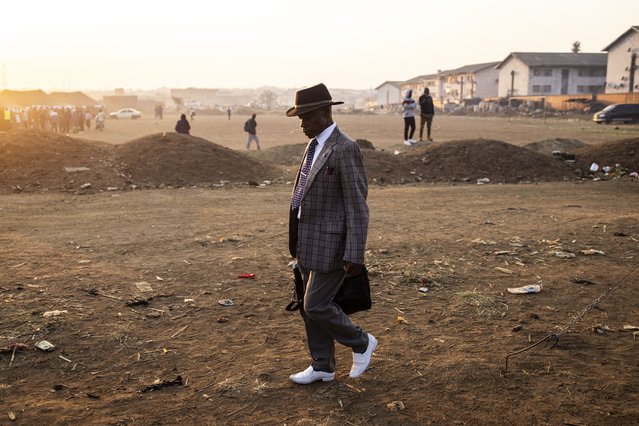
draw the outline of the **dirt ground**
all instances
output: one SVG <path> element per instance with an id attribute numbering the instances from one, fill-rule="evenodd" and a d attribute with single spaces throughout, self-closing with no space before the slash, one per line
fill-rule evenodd
<path id="1" fill-rule="evenodd" d="M 310 365 L 300 314 L 283 311 L 291 296 L 292 278 L 287 251 L 287 210 L 292 186 L 284 184 L 111 191 L 83 193 L 54 190 L 0 195 L 0 269 L 0 424 L 286 424 L 290 425 L 395 424 L 562 424 L 571 425 L 636 424 L 639 417 L 637 346 L 639 311 L 636 289 L 639 230 L 639 181 L 625 178 L 598 182 L 580 181 L 486 185 L 458 182 L 416 182 L 370 186 L 371 222 L 366 259 L 371 275 L 373 309 L 351 317 L 380 341 L 369 371 L 356 380 L 348 378 L 352 354 L 338 345 L 336 381 L 298 387 L 287 376 Z M 606 127 L 583 123 L 585 133 L 571 132 L 572 122 L 557 124 L 557 132 L 531 131 L 529 125 L 494 126 L 496 118 L 469 124 L 458 117 L 448 117 L 465 123 L 465 138 L 478 137 L 473 129 L 503 128 L 504 134 L 482 135 L 519 145 L 548 138 L 571 138 L 593 145 L 636 136 L 637 126 Z M 145 122 L 122 123 L 122 141 L 102 139 L 117 144 L 132 140 Z M 549 340 L 523 353 L 510 356 L 506 372 L 506 355 L 552 334 L 560 333 L 556 347 Z M 541 283 L 541 293 L 512 294 L 506 289 Z M 389 131 L 384 124 L 369 120 L 366 126 L 382 135 Z M 33 347 L 43 339 L 56 346 L 50 353 Z M 344 131 L 378 144 L 379 139 L 350 131 L 345 120 Z M 581 316 L 580 312 L 604 294 L 598 305 Z M 219 304 L 225 298 L 233 301 L 232 307 Z M 254 279 L 238 278 L 245 273 L 256 274 Z M 60 315 L 43 315 L 58 309 Z"/>
<path id="2" fill-rule="evenodd" d="M 494 139 L 517 145 L 553 138 L 567 138 L 576 139 L 590 145 L 612 140 L 639 137 L 639 125 L 597 125 L 590 120 L 591 116 L 584 115 L 574 118 L 548 118 L 545 124 L 542 118 L 515 118 L 436 115 L 433 124 L 433 137 L 436 142 L 465 139 Z M 403 121 L 400 115 L 338 115 L 333 117 L 342 130 L 353 138 L 368 139 L 378 149 L 403 149 Z M 147 114 L 138 120 L 107 120 L 104 132 L 91 131 L 76 135 L 81 138 L 119 144 L 154 133 L 172 132 L 179 115 L 170 120 L 170 114 L 165 114 L 165 120 L 155 121 Z M 246 133 L 241 129 L 248 116 L 233 115 L 230 121 L 224 116 L 197 116 L 192 123 L 191 134 L 229 148 L 241 150 L 245 149 Z M 299 127 L 299 119 L 286 117 L 282 112 L 258 113 L 256 120 L 258 124 L 257 130 L 263 148 L 301 143 L 306 140 Z"/>

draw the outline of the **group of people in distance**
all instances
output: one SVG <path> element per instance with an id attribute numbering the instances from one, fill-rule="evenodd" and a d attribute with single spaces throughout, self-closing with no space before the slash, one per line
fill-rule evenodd
<path id="1" fill-rule="evenodd" d="M 409 146 L 417 143 L 413 138 L 416 126 L 414 112 L 417 106 L 416 102 L 412 97 L 413 92 L 412 89 L 408 89 L 402 102 L 402 113 L 404 121 L 404 144 Z M 423 94 L 419 97 L 418 101 L 420 109 L 420 125 L 419 142 L 423 142 L 423 133 L 425 124 L 427 128 L 427 142 L 432 142 L 431 133 L 432 123 L 435 112 L 432 98 L 430 94 L 429 88 L 425 88 Z"/>

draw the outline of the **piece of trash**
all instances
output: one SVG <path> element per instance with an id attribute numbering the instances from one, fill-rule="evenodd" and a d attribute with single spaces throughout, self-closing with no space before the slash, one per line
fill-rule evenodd
<path id="1" fill-rule="evenodd" d="M 55 346 L 49 342 L 45 340 L 38 342 L 35 345 L 37 348 L 43 351 L 48 352 L 53 351 L 55 348 Z"/>
<path id="2" fill-rule="evenodd" d="M 429 291 L 429 288 L 427 287 L 420 287 L 418 291 L 422 293 L 425 293 Z"/>
<path id="3" fill-rule="evenodd" d="M 602 335 L 609 331 L 611 331 L 609 327 L 607 325 L 605 326 L 600 325 L 602 324 L 598 324 L 592 327 L 593 331 L 597 333 L 598 334 Z"/>
<path id="4" fill-rule="evenodd" d="M 523 325 L 518 325 L 514 327 L 513 327 L 512 331 L 515 332 L 517 332 L 523 329 Z"/>
<path id="5" fill-rule="evenodd" d="M 486 177 L 484 178 L 477 179 L 477 184 L 481 184 L 490 183 L 490 179 Z"/>
<path id="6" fill-rule="evenodd" d="M 223 300 L 218 300 L 218 304 L 222 305 L 223 306 L 233 306 L 234 304 L 233 300 L 229 299 L 221 299 Z"/>
<path id="7" fill-rule="evenodd" d="M 78 264 L 88 264 L 92 262 L 91 260 L 80 260 L 79 259 Z"/>
<path id="8" fill-rule="evenodd" d="M 593 249 L 584 249 L 579 251 L 579 253 L 583 255 L 595 255 L 597 254 L 602 255 L 606 254 L 604 252 L 599 250 Z"/>
<path id="9" fill-rule="evenodd" d="M 495 271 L 496 270 L 503 273 L 508 274 L 515 274 L 515 272 L 511 270 L 505 268 L 499 267 L 495 267 Z"/>
<path id="10" fill-rule="evenodd" d="M 408 324 L 408 321 L 402 316 L 397 316 L 397 322 L 399 323 Z"/>
<path id="11" fill-rule="evenodd" d="M 571 258 L 575 258 L 576 256 L 575 254 L 571 252 L 557 251 L 554 251 L 550 252 L 551 255 L 559 258 L 564 258 L 566 259 Z"/>
<path id="12" fill-rule="evenodd" d="M 639 173 L 637 172 L 631 172 L 629 175 L 629 177 L 635 177 L 635 178 L 639 177 Z"/>
<path id="13" fill-rule="evenodd" d="M 140 391 L 143 393 L 152 391 L 160 389 L 166 387 L 179 385 L 183 385 L 183 381 L 181 376 L 179 374 L 175 379 L 170 381 L 166 380 L 147 386 L 143 389 Z"/>
<path id="14" fill-rule="evenodd" d="M 107 189 L 107 191 L 116 191 L 120 188 L 116 187 L 113 187 L 109 186 L 105 189 Z"/>
<path id="15" fill-rule="evenodd" d="M 145 306 L 149 305 L 149 302 L 150 298 L 147 299 L 139 297 L 136 297 L 126 302 L 126 306 Z"/>
<path id="16" fill-rule="evenodd" d="M 18 351 L 25 351 L 29 349 L 28 345 L 23 343 L 15 343 L 4 347 L 0 347 L 0 354 L 13 353 L 11 352 Z"/>
<path id="17" fill-rule="evenodd" d="M 477 238 L 471 241 L 471 243 L 475 244 L 488 245 L 492 245 L 496 244 L 496 242 L 491 240 L 483 240 L 479 238 Z"/>
<path id="18" fill-rule="evenodd" d="M 16 420 L 16 416 L 15 413 L 11 412 L 8 412 L 8 416 L 11 421 L 15 421 Z"/>
<path id="19" fill-rule="evenodd" d="M 586 279 L 576 278 L 574 278 L 569 281 L 576 284 L 592 285 L 595 285 L 596 283 Z"/>
<path id="20" fill-rule="evenodd" d="M 191 298 L 185 298 L 184 301 L 186 303 L 190 303 L 195 302 L 195 299 Z"/>
<path id="21" fill-rule="evenodd" d="M 149 283 L 147 282 L 138 282 L 134 284 L 139 291 L 145 292 L 149 292 L 153 290 Z"/>
<path id="22" fill-rule="evenodd" d="M 69 363 L 73 362 L 69 359 L 61 355 L 58 356 L 58 357 L 63 360 Z"/>
<path id="23" fill-rule="evenodd" d="M 623 328 L 624 331 L 639 331 L 639 326 L 631 325 L 624 325 Z"/>
<path id="24" fill-rule="evenodd" d="M 396 412 L 405 409 L 405 406 L 403 402 L 399 400 L 397 401 L 393 401 L 387 404 L 387 408 L 391 411 Z"/>
<path id="25" fill-rule="evenodd" d="M 218 317 L 217 320 L 218 323 L 225 323 L 229 321 L 230 320 L 226 317 Z"/>
<path id="26" fill-rule="evenodd" d="M 68 313 L 68 311 L 66 310 L 52 310 L 54 311 L 50 311 L 44 312 L 43 317 L 47 318 L 49 317 L 58 316 Z"/>
<path id="27" fill-rule="evenodd" d="M 525 294 L 538 293 L 542 290 L 543 286 L 540 284 L 538 285 L 530 285 L 514 288 L 509 288 L 507 289 L 509 293 L 516 294 Z"/>
<path id="28" fill-rule="evenodd" d="M 162 277 L 158 276 L 156 276 L 156 280 L 160 281 L 164 281 L 164 279 Z"/>
<path id="29" fill-rule="evenodd" d="M 69 173 L 79 172 L 84 171 L 89 171 L 90 169 L 86 167 L 64 167 L 64 170 Z"/>
<path id="30" fill-rule="evenodd" d="M 400 151 L 398 150 L 396 150 L 392 153 L 395 155 L 399 155 L 400 153 Z"/>
<path id="31" fill-rule="evenodd" d="M 590 167 L 590 171 L 593 172 L 597 172 L 599 170 L 599 166 L 598 164 L 593 162 Z"/>
<path id="32" fill-rule="evenodd" d="M 238 278 L 253 279 L 255 278 L 255 274 L 251 273 L 243 273 L 238 276 Z"/>
<path id="33" fill-rule="evenodd" d="M 82 189 L 86 189 L 91 187 L 91 183 L 86 183 L 84 184 L 83 184 L 79 187 Z"/>

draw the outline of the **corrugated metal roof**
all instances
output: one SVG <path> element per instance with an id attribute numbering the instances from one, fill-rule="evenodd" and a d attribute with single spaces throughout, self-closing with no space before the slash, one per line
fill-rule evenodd
<path id="1" fill-rule="evenodd" d="M 441 74 L 444 76 L 462 74 L 474 73 L 487 68 L 493 68 L 501 63 L 498 61 L 496 62 L 492 62 L 476 64 L 466 65 L 456 69 L 443 71 Z"/>
<path id="2" fill-rule="evenodd" d="M 497 67 L 499 70 L 507 60 L 513 57 L 520 60 L 530 67 L 540 67 L 544 66 L 549 67 L 607 67 L 607 53 L 573 53 L 569 52 L 565 53 L 557 52 L 511 52 Z"/>
<path id="3" fill-rule="evenodd" d="M 437 79 L 439 75 L 435 74 L 430 74 L 426 75 L 421 75 L 408 80 L 402 83 L 417 83 L 424 80 Z"/>
<path id="4" fill-rule="evenodd" d="M 639 32 L 639 26 L 633 26 L 625 32 L 602 50 L 603 51 L 609 51 L 616 44 L 623 39 L 629 34 L 633 32 Z"/>

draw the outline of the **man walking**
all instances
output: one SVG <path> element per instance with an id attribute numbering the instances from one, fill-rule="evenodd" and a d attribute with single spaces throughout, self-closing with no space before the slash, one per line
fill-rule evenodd
<path id="1" fill-rule="evenodd" d="M 435 111 L 432 98 L 429 93 L 429 88 L 425 87 L 423 95 L 421 95 L 418 101 L 421 109 L 420 114 L 420 142 L 424 141 L 423 140 L 423 135 L 424 125 L 427 124 L 427 141 L 432 142 L 433 140 L 431 137 L 431 131 L 432 123 Z"/>
<path id="2" fill-rule="evenodd" d="M 332 106 L 344 103 L 334 102 L 324 83 L 296 92 L 295 106 L 286 112 L 287 117 L 299 116 L 301 129 L 310 140 L 297 176 L 291 202 L 289 236 L 289 251 L 296 260 L 302 276 L 305 289 L 302 312 L 312 361 L 311 365 L 303 371 L 289 376 L 294 383 L 307 384 L 317 381 L 331 382 L 335 376 L 335 341 L 351 348 L 353 352 L 353 363 L 350 372 L 351 379 L 360 376 L 368 367 L 377 345 L 376 338 L 352 323 L 349 318 L 333 300 L 346 276 L 358 276 L 362 271 L 369 216 L 366 200 L 368 188 L 362 157 L 358 145 L 346 135 L 342 133 L 332 119 Z"/>
<path id="3" fill-rule="evenodd" d="M 256 113 L 253 113 L 251 118 L 246 121 L 244 125 L 244 131 L 248 133 L 248 138 L 246 144 L 246 151 L 250 150 L 250 145 L 252 141 L 255 141 L 258 150 L 260 150 L 259 139 L 256 133 L 257 123 L 255 119 L 256 117 Z"/>

